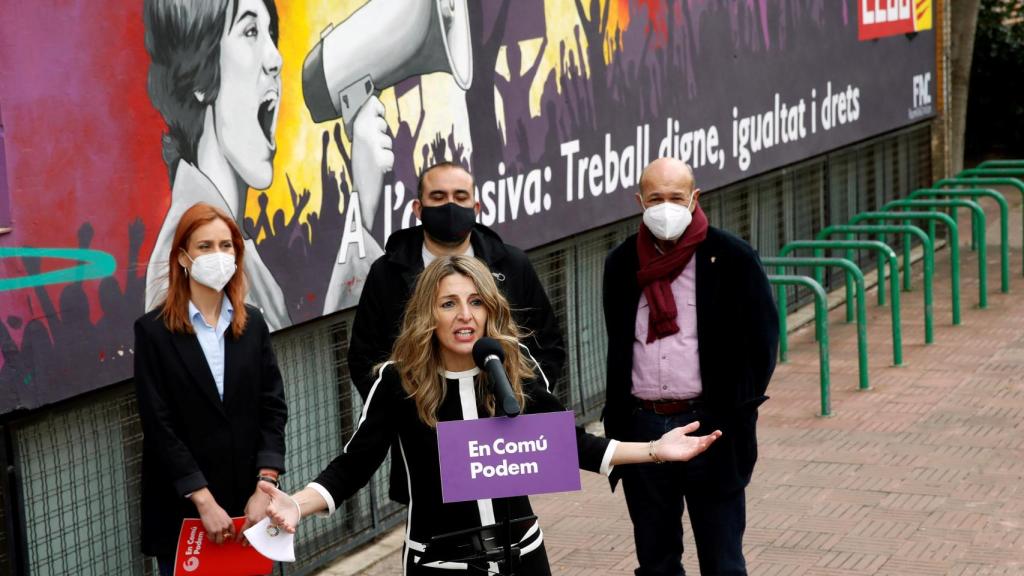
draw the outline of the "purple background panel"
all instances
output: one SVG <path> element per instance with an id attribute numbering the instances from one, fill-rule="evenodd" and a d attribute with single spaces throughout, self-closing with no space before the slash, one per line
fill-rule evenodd
<path id="1" fill-rule="evenodd" d="M 441 160 L 459 161 L 473 170 L 481 204 L 480 222 L 493 228 L 508 243 L 527 250 L 640 214 L 634 195 L 642 165 L 664 152 L 691 161 L 699 185 L 708 195 L 725 186 L 908 125 L 928 121 L 937 112 L 936 30 L 859 42 L 856 0 L 490 0 L 467 2 L 474 80 L 462 99 L 421 90 L 421 75 L 412 74 L 385 97 L 395 167 L 384 176 L 383 205 L 372 215 L 362 215 L 380 246 L 386 246 L 386 233 L 416 224 L 411 211 L 420 168 Z M 18 3 L 11 17 L 0 18 L 0 99 L 3 129 L 0 182 L 6 169 L 7 197 L 0 188 L 0 225 L 14 223 L 0 238 L 2 247 L 83 248 L 105 252 L 117 261 L 116 271 L 103 279 L 0 290 L 0 413 L 37 408 L 132 378 L 133 320 L 144 312 L 147 266 L 172 195 L 161 143 L 167 125 L 148 94 L 143 2 L 90 2 L 86 0 L 38 0 Z M 295 325 L 321 316 L 353 193 L 351 157 L 337 121 L 302 128 L 305 137 L 281 138 L 269 201 L 254 211 L 263 192 L 252 190 L 244 229 L 258 241 L 259 255 L 278 282 Z M 292 118 L 307 118 L 298 71 L 317 37 L 305 33 L 361 4 L 391 11 L 400 3 L 337 2 L 330 16 L 290 0 L 275 0 L 282 24 L 279 47 L 283 59 L 281 132 Z M 24 277 L 47 270 L 48 259 L 0 258 L 0 278 Z M 825 128 L 824 119 L 849 102 L 854 118 Z M 802 134 L 782 141 L 780 129 L 799 121 Z M 345 283 L 355 302 L 363 285 L 357 274 Z M 391 103 L 403 96 L 413 103 L 400 110 Z M 799 114 L 781 113 L 802 104 Z"/>
<path id="2" fill-rule="evenodd" d="M 580 490 L 580 483 L 574 414 L 570 411 L 525 415 L 514 418 L 499 417 L 465 421 L 439 422 L 437 429 L 443 501 L 447 503 L 482 499 Z M 537 446 L 545 446 L 545 450 L 499 454 L 494 451 L 495 442 L 503 439 L 502 445 L 534 441 Z M 523 471 L 515 475 L 485 475 L 483 467 L 498 467 L 504 464 L 508 469 L 518 465 Z M 471 455 L 471 444 L 474 440 L 478 447 L 475 455 Z"/>
<path id="3" fill-rule="evenodd" d="M 7 183 L 5 146 L 4 141 L 4 130 L 2 116 L 2 110 L 0 110 L 0 229 L 9 226 L 10 222 L 9 199 L 9 193 Z"/>

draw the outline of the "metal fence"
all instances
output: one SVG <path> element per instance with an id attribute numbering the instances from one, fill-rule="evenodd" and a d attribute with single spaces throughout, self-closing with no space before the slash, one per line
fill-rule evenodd
<path id="1" fill-rule="evenodd" d="M 25 572 L 34 575 L 147 575 L 155 570 L 139 553 L 139 490 L 141 435 L 132 386 L 128 383 L 4 423 L 6 467 L 0 487 L 0 576 Z M 785 242 L 809 237 L 826 225 L 844 222 L 854 213 L 878 206 L 930 182 L 930 124 L 924 124 L 708 193 L 701 202 L 713 225 L 725 228 L 750 241 L 764 255 L 774 255 Z M 292 491 L 317 474 L 342 448 L 363 406 L 349 379 L 346 357 L 353 312 L 346 312 L 275 334 L 274 345 L 285 380 L 290 413 L 287 431 L 288 453 L 284 487 Z M 607 252 L 637 229 L 640 214 L 531 252 L 531 258 L 553 304 L 568 347 L 567 365 L 555 391 L 575 411 L 580 422 L 598 419 L 603 404 L 606 344 L 601 298 L 603 263 Z M 387 460 L 368 486 L 340 507 L 332 518 L 306 522 L 297 545 L 300 562 L 277 569 L 279 574 L 306 575 L 402 521 L 404 509 L 388 501 L 386 493 L 389 464 Z M 808 296 L 795 293 L 789 302 L 796 307 Z"/>

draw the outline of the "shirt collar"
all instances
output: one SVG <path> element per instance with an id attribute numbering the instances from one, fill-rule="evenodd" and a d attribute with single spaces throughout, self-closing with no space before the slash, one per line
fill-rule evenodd
<path id="1" fill-rule="evenodd" d="M 225 325 L 229 324 L 233 317 L 234 309 L 232 304 L 226 293 L 222 295 L 222 299 L 220 316 L 218 324 L 222 321 Z M 190 299 L 188 303 L 189 319 L 194 327 L 198 321 L 208 326 L 202 314 Z"/>
<path id="2" fill-rule="evenodd" d="M 426 243 L 424 243 L 421 250 L 424 268 L 430 265 L 430 264 L 439 257 L 434 254 L 427 248 Z M 470 243 L 466 251 L 457 255 L 461 255 L 471 257 L 475 257 L 474 246 Z"/>

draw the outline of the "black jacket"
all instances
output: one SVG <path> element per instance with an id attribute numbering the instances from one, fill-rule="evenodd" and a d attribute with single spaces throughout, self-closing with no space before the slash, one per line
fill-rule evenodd
<path id="1" fill-rule="evenodd" d="M 348 362 L 350 373 L 359 393 L 365 400 L 372 382 L 371 373 L 374 366 L 387 359 L 400 329 L 406 303 L 411 295 L 416 280 L 423 267 L 422 251 L 424 239 L 422 225 L 392 233 L 386 245 L 385 254 L 373 263 L 361 293 L 349 345 Z M 491 270 L 499 288 L 509 301 L 516 323 L 531 335 L 523 341 L 540 364 L 552 388 L 559 378 L 565 357 L 563 340 L 556 318 L 546 294 L 532 265 L 521 250 L 503 243 L 500 237 L 487 227 L 476 223 L 471 234 L 471 243 L 475 256 L 485 262 Z"/>
<path id="2" fill-rule="evenodd" d="M 211 372 L 196 335 L 170 333 L 159 316 L 160 307 L 135 321 L 135 381 L 139 412 L 143 430 L 142 519 L 142 552 L 148 556 L 174 553 L 183 517 L 199 518 L 198 511 L 185 495 L 207 486 L 220 506 L 232 517 L 242 516 L 247 501 L 255 489 L 258 470 L 265 467 L 284 471 L 286 408 L 282 381 L 265 321 L 257 309 L 248 305 L 248 324 L 240 338 L 232 338 L 230 330 L 225 333 L 224 400 L 220 398 Z"/>
<path id="3" fill-rule="evenodd" d="M 407 543 L 411 549 L 407 561 L 411 566 L 418 562 L 419 552 L 434 536 L 487 525 L 501 519 L 501 511 L 507 501 L 513 519 L 532 515 L 529 499 L 524 496 L 486 501 L 443 502 L 436 428 L 429 427 L 419 419 L 415 403 L 402 387 L 400 376 L 392 362 L 383 366 L 373 382 L 358 426 L 345 448 L 314 481 L 329 492 L 336 507 L 365 485 L 382 462 L 393 442 L 400 445 L 399 455 L 408 471 Z M 487 417 L 479 407 L 476 414 L 464 414 L 464 405 L 482 406 L 475 370 L 458 374 L 446 373 L 446 394 L 437 411 L 438 421 L 456 421 L 474 417 Z M 589 435 L 577 426 L 577 447 L 580 469 L 598 472 L 610 444 L 607 439 Z M 525 414 L 565 410 L 548 390 L 541 374 L 523 384 L 527 399 L 522 407 Z M 531 522 L 514 527 L 512 537 L 525 549 L 536 549 L 543 537 Z M 546 565 L 546 559 L 523 555 L 525 565 Z M 528 571 L 522 566 L 522 573 L 540 573 Z"/>
<path id="4" fill-rule="evenodd" d="M 727 491 L 746 486 L 749 482 L 757 455 L 756 433 L 757 407 L 767 399 L 765 392 L 776 363 L 779 328 L 777 311 L 765 273 L 753 248 L 739 238 L 717 228 L 709 228 L 707 236 L 696 251 L 697 324 L 701 380 L 707 415 L 702 423 L 701 434 L 719 428 L 724 434 L 706 453 L 714 471 L 710 476 L 720 489 Z M 629 440 L 630 417 L 637 404 L 631 393 L 633 356 L 637 310 L 641 293 L 636 277 L 639 266 L 635 233 L 610 253 L 605 262 L 603 303 L 608 337 L 606 405 L 604 409 L 605 432 L 610 439 Z M 612 479 L 613 489 L 618 477 L 613 470 Z"/>

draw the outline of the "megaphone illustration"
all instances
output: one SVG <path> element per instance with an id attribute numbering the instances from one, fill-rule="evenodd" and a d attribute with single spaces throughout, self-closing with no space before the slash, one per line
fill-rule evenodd
<path id="1" fill-rule="evenodd" d="M 468 89 L 472 81 L 472 54 L 467 6 L 467 0 L 370 0 L 340 24 L 325 29 L 320 40 L 307 55 L 303 67 L 303 97 L 315 123 L 342 117 L 350 133 L 355 115 L 369 97 L 409 77 L 435 72 L 449 72 L 461 89 Z"/>

